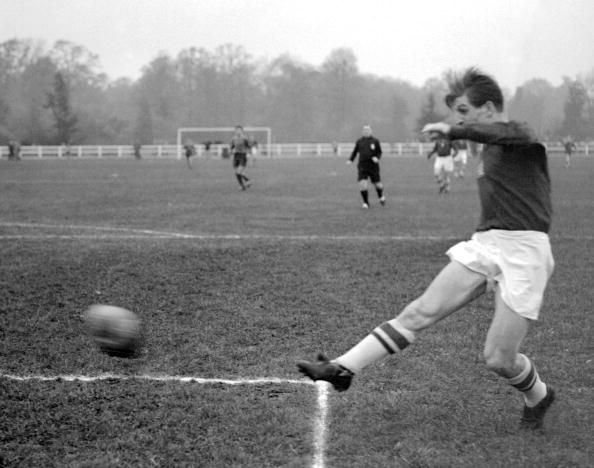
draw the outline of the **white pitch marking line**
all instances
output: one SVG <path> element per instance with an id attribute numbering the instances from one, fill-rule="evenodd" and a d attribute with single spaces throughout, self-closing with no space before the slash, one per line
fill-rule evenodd
<path id="1" fill-rule="evenodd" d="M 108 380 L 140 380 L 191 383 L 212 384 L 219 383 L 229 385 L 248 385 L 271 384 L 290 384 L 313 385 L 313 381 L 272 378 L 234 379 L 205 378 L 190 376 L 147 375 L 131 375 L 109 374 L 101 374 L 93 376 L 79 375 L 59 375 L 55 376 L 31 375 L 0 374 L 0 378 L 19 381 L 41 381 L 94 382 Z"/>
<path id="2" fill-rule="evenodd" d="M 325 464 L 325 456 L 326 438 L 327 426 L 328 404 L 328 392 L 330 385 L 329 383 L 322 381 L 317 381 L 316 386 L 318 390 L 318 396 L 317 400 L 318 406 L 318 414 L 315 425 L 314 439 L 315 449 L 314 461 L 313 468 L 324 468 Z"/>
<path id="3" fill-rule="evenodd" d="M 80 235 L 70 234 L 30 234 L 18 235 L 14 234 L 12 235 L 0 235 L 0 240 L 47 240 L 56 239 L 54 240 L 67 239 L 72 240 L 77 239 L 82 240 L 86 239 L 99 240 L 129 240 L 136 239 L 140 240 L 157 239 L 171 240 L 178 239 L 185 239 L 185 237 L 174 236 L 170 235 L 152 235 L 132 234 L 128 235 L 122 234 L 84 234 Z"/>
<path id="4" fill-rule="evenodd" d="M 0 235 L 0 240 L 35 240 L 68 239 L 127 240 L 158 239 L 169 240 L 176 239 L 185 240 L 256 240 L 331 241 L 443 241 L 460 240 L 460 236 L 415 235 L 414 234 L 377 236 L 371 235 L 305 235 L 257 234 L 196 234 L 118 227 L 110 227 L 79 225 L 67 225 L 36 223 L 0 222 L 0 227 L 11 227 L 74 230 L 89 230 L 99 232 L 120 232 L 125 234 L 12 234 Z M 556 236 L 552 235 L 552 240 L 594 240 L 594 236 L 576 236 L 566 235 Z"/>
<path id="5" fill-rule="evenodd" d="M 105 231 L 135 233 L 149 235 L 157 235 L 173 237 L 179 237 L 183 238 L 187 236 L 186 234 L 180 233 L 149 230 L 120 227 L 106 227 L 98 226 L 76 225 L 66 225 L 38 223 L 1 222 L 0 221 L 0 226 L 5 227 L 39 228 L 46 229 L 78 230 Z"/>
<path id="6" fill-rule="evenodd" d="M 201 234 L 181 233 L 118 227 L 110 227 L 79 225 L 66 225 L 38 223 L 0 222 L 0 227 L 13 227 L 70 230 L 88 230 L 100 232 L 119 232 L 128 233 L 123 235 L 101 234 L 94 235 L 84 234 L 18 234 L 0 235 L 0 239 L 113 239 L 182 239 L 205 240 L 290 240 L 303 241 L 322 240 L 339 241 L 343 240 L 350 241 L 370 241 L 393 240 L 399 241 L 412 240 L 427 240 L 431 241 L 457 239 L 457 237 L 404 235 L 394 236 L 350 235 L 286 235 L 264 234 Z"/>
<path id="7" fill-rule="evenodd" d="M 355 235 L 271 235 L 263 234 L 247 235 L 204 234 L 157 233 L 155 230 L 155 234 L 66 234 L 0 234 L 0 240 L 99 240 L 165 240 L 226 241 L 320 241 L 371 242 L 394 241 L 456 241 L 463 237 L 457 236 L 396 235 L 391 236 Z M 594 236 L 552 236 L 551 241 L 589 241 L 594 240 Z"/>
<path id="8" fill-rule="evenodd" d="M 141 240 L 145 239 L 180 240 L 236 240 L 247 241 L 251 240 L 306 241 L 416 241 L 431 241 L 454 240 L 459 239 L 459 237 L 427 236 L 414 236 L 410 235 L 392 236 L 344 235 L 269 235 L 265 234 L 259 235 L 241 235 L 209 234 L 204 235 L 196 234 L 157 234 L 153 235 L 131 234 L 44 234 L 10 234 L 8 235 L 0 235 L 0 239 L 9 240 L 40 240 L 63 239 L 78 239 L 117 240 L 136 239 Z"/>

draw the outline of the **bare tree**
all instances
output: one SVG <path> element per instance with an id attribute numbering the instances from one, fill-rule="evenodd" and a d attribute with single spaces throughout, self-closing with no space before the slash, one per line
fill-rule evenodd
<path id="1" fill-rule="evenodd" d="M 63 143 L 69 144 L 73 141 L 73 136 L 76 130 L 77 118 L 72 109 L 70 99 L 70 89 L 68 83 L 61 72 L 55 72 L 53 92 L 47 93 L 47 105 L 51 110 L 55 121 L 56 135 L 57 139 L 56 143 L 62 144 Z"/>

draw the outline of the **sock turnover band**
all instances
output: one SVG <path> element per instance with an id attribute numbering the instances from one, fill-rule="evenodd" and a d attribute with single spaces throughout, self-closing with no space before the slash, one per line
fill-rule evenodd
<path id="1" fill-rule="evenodd" d="M 385 348 L 390 354 L 394 354 L 396 351 L 405 349 L 414 339 L 414 333 L 408 330 L 405 330 L 395 319 L 384 323 L 375 329 L 371 333 Z"/>

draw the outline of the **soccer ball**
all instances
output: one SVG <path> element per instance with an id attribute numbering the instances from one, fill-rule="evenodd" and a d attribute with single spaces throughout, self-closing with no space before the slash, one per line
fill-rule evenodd
<path id="1" fill-rule="evenodd" d="M 111 356 L 124 357 L 131 357 L 135 355 L 140 347 L 141 335 L 141 323 L 139 318 L 134 312 L 120 307 L 108 305 L 95 304 L 89 307 L 84 315 L 85 324 L 89 333 L 101 351 Z"/>

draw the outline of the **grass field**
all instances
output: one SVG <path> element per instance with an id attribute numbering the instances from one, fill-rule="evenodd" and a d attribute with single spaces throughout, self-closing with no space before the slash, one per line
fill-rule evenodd
<path id="1" fill-rule="evenodd" d="M 522 401 L 512 388 L 483 368 L 482 345 L 492 314 L 492 296 L 484 297 L 424 334 L 401 355 L 374 366 L 358 377 L 349 391 L 338 395 L 322 384 L 313 386 L 296 372 L 295 361 L 323 351 L 333 356 L 344 351 L 419 294 L 448 259 L 442 254 L 452 243 L 470 236 L 476 224 L 478 205 L 472 161 L 466 179 L 455 181 L 451 194 L 439 197 L 425 158 L 387 158 L 381 167 L 389 203 L 382 209 L 372 193 L 370 210 L 362 212 L 353 169 L 337 159 L 260 160 L 247 170 L 255 183 L 246 193 L 239 190 L 228 161 L 197 160 L 192 171 L 181 161 L 77 160 L 0 162 L 0 466 L 49 467 L 164 466 L 245 467 L 565 467 L 594 465 L 594 386 L 592 329 L 594 226 L 594 159 L 575 157 L 571 168 L 565 169 L 561 155 L 550 157 L 555 215 L 551 238 L 557 265 L 546 295 L 542 318 L 532 329 L 523 350 L 534 359 L 543 379 L 554 386 L 559 394 L 541 433 L 523 433 L 517 428 Z M 143 320 L 145 345 L 137 359 L 112 358 L 98 352 L 84 331 L 81 314 L 92 303 L 116 304 L 136 311 Z"/>

